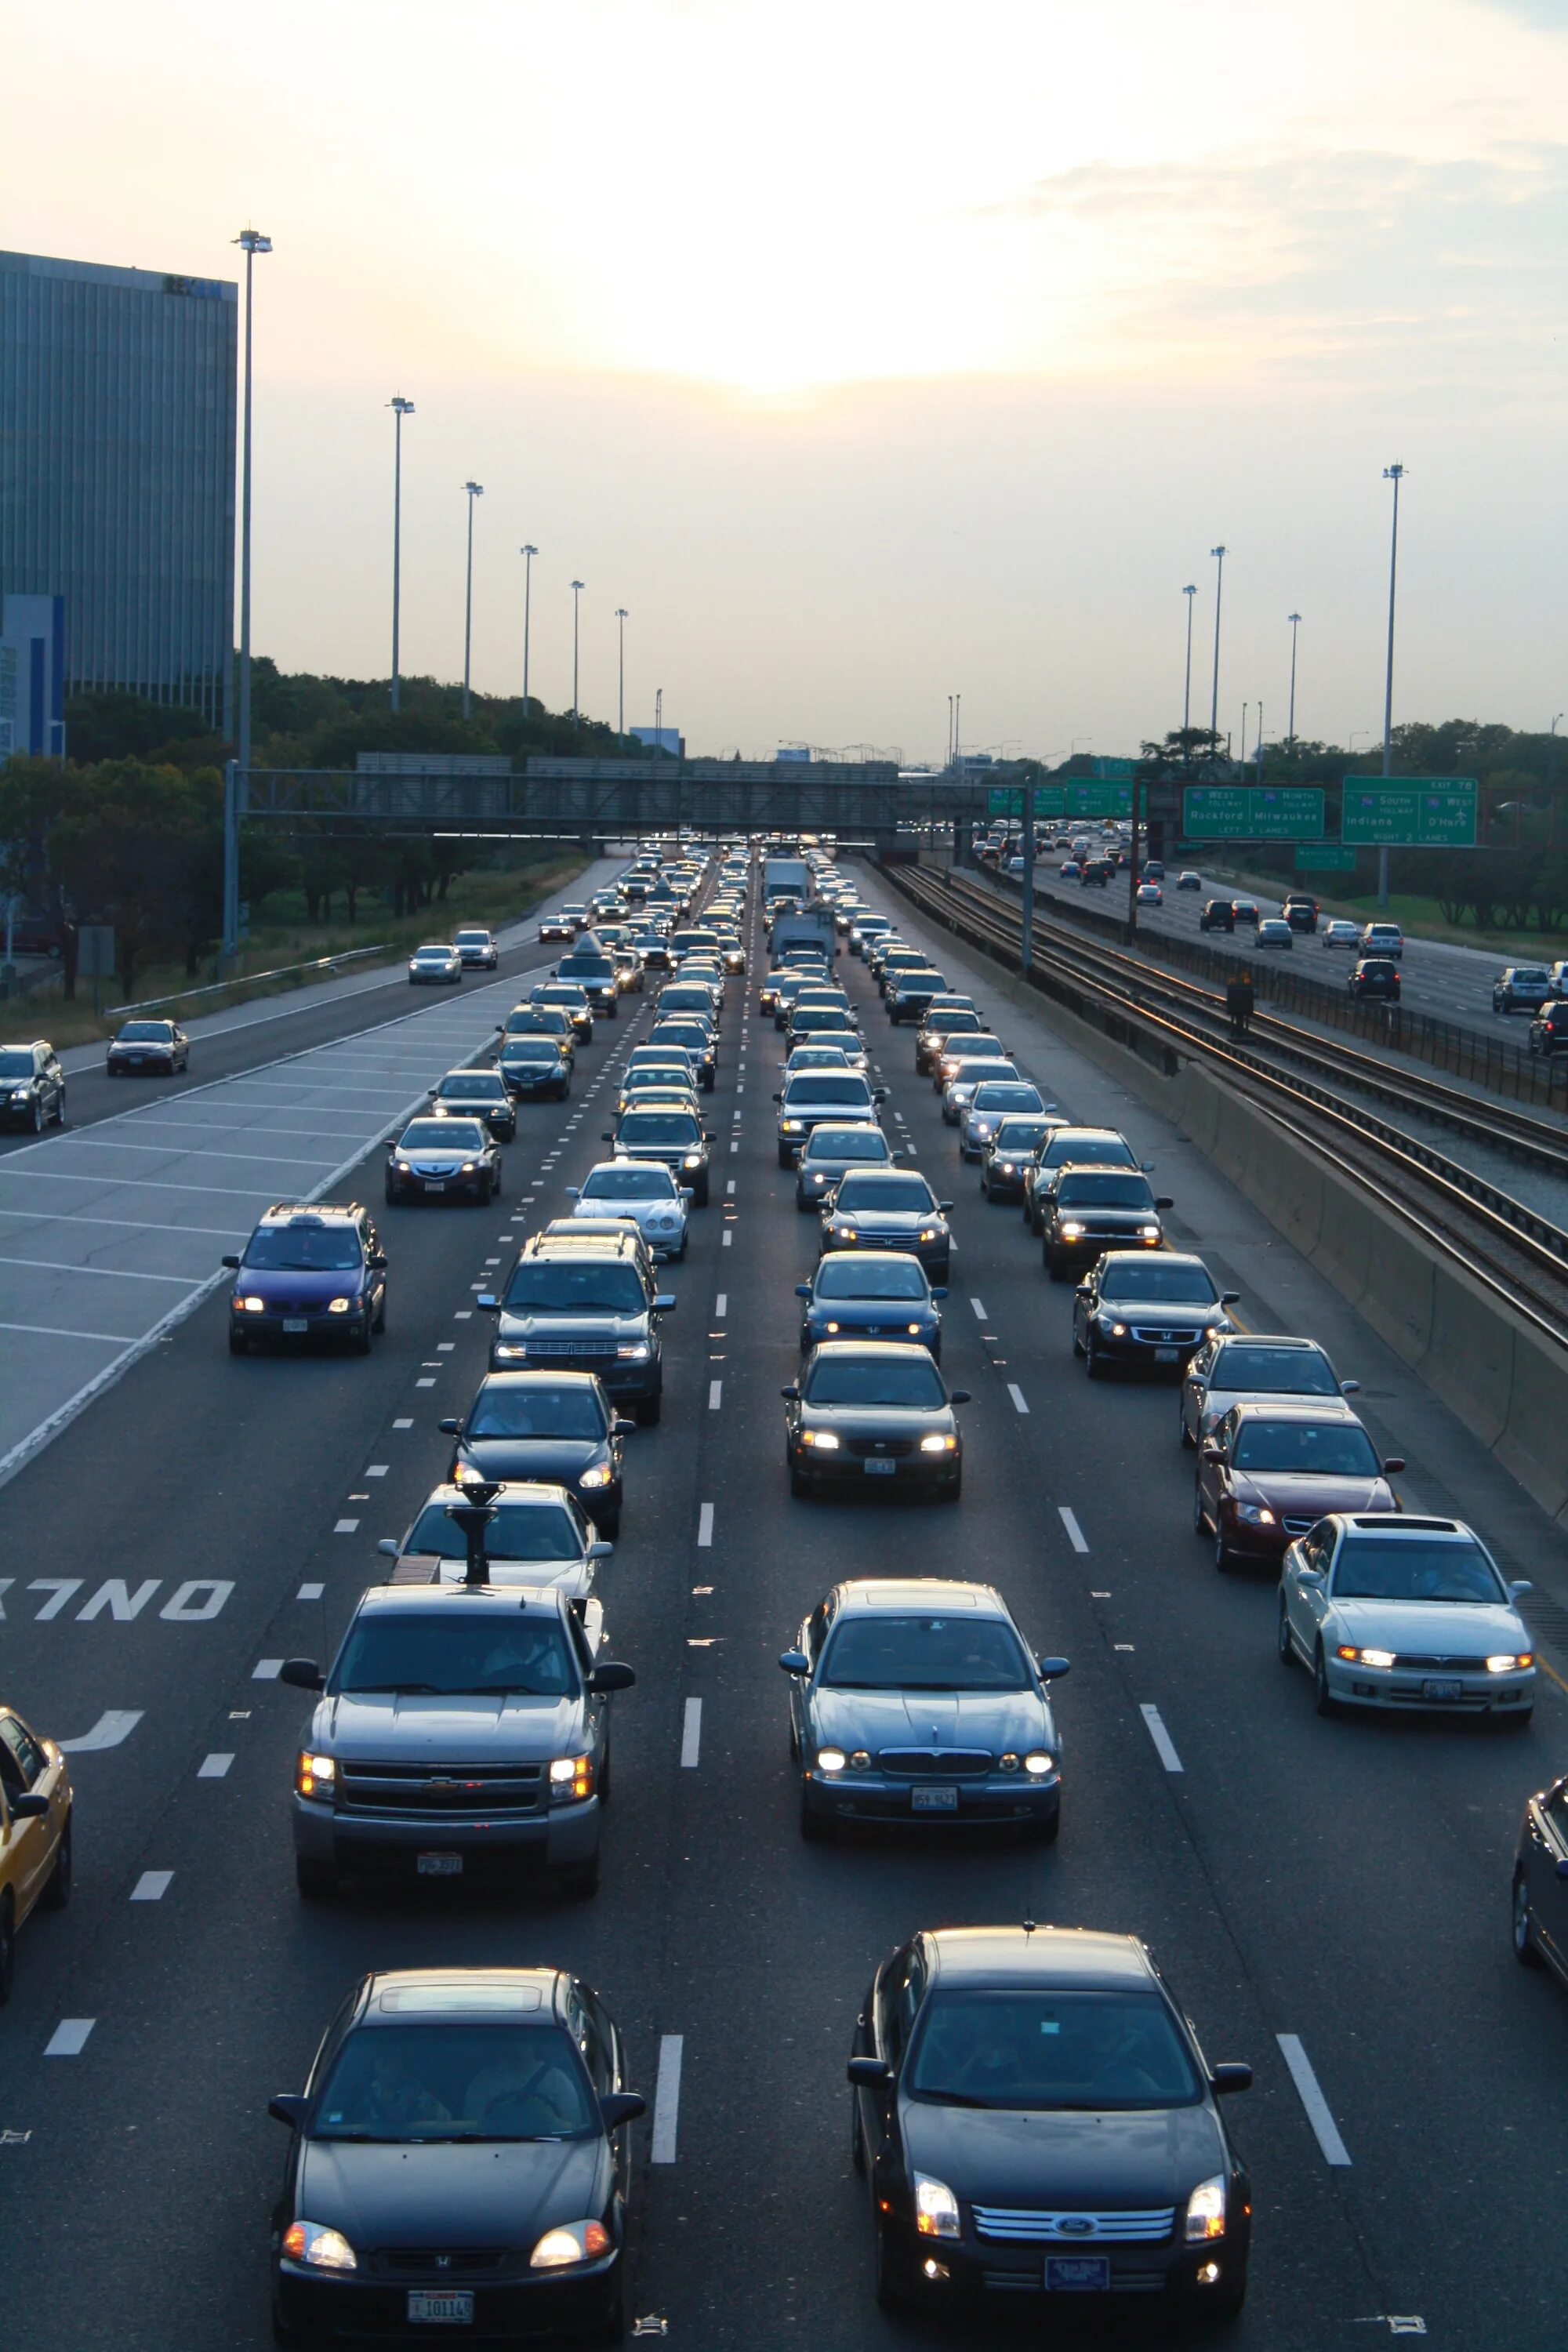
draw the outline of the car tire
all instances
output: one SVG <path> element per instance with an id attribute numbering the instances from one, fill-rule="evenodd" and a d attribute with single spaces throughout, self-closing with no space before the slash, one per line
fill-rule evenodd
<path id="1" fill-rule="evenodd" d="M 367 1357 L 372 1353 L 373 1339 L 373 1321 L 367 1315 L 362 1328 L 351 1340 L 352 1352 L 360 1357 Z"/>
<path id="2" fill-rule="evenodd" d="M 700 1187 L 693 1187 L 693 1207 L 707 1207 L 710 1203 L 710 1184 L 708 1179 L 704 1178 Z"/>
<path id="3" fill-rule="evenodd" d="M 823 1843 L 830 1842 L 832 1837 L 832 1823 L 812 1809 L 805 1786 L 803 1780 L 799 1811 L 799 1830 L 803 1841 L 809 1843 Z"/>
<path id="4" fill-rule="evenodd" d="M 793 1156 L 786 1149 L 781 1148 L 778 1152 L 778 1165 L 781 1170 L 788 1170 L 793 1164 Z"/>
<path id="5" fill-rule="evenodd" d="M 337 1892 L 338 1879 L 335 1870 L 328 1864 L 297 1855 L 295 1859 L 295 1872 L 297 1890 L 301 1898 L 310 1901 L 329 1898 Z"/>
<path id="6" fill-rule="evenodd" d="M 1321 1641 L 1315 1653 L 1313 1666 L 1313 1709 L 1321 1718 L 1331 1719 L 1340 1713 L 1340 1706 L 1333 1696 L 1328 1684 L 1325 1656 Z"/>
<path id="7" fill-rule="evenodd" d="M 1052 1282 L 1060 1284 L 1065 1278 L 1065 1269 L 1058 1256 L 1047 1246 L 1043 1252 L 1043 1261 L 1046 1272 Z"/>
<path id="8" fill-rule="evenodd" d="M 228 1346 L 231 1356 L 246 1356 L 249 1349 L 249 1340 L 246 1334 L 231 1328 L 228 1337 Z"/>
<path id="9" fill-rule="evenodd" d="M 305 2345 L 308 2340 L 302 2331 L 285 2321 L 274 2307 L 271 2315 L 271 2336 L 274 2344 L 282 2347 L 300 2347 Z"/>
<path id="10" fill-rule="evenodd" d="M 960 1500 L 962 1493 L 963 1475 L 961 1469 L 952 1480 L 942 1486 L 938 1491 L 938 1500 L 947 1503 L 955 1503 Z"/>
<path id="11" fill-rule="evenodd" d="M 1086 1373 L 1090 1381 L 1104 1379 L 1106 1368 L 1100 1358 L 1091 1331 L 1087 1335 L 1083 1352 Z"/>
<path id="12" fill-rule="evenodd" d="M 1289 1667 L 1296 1664 L 1296 1654 L 1289 1628 L 1288 1611 L 1281 1601 L 1278 1612 L 1277 1633 L 1277 1655 L 1281 1664 Z"/>
<path id="13" fill-rule="evenodd" d="M 33 1108 L 33 1130 L 36 1135 L 42 1135 L 46 1125 L 46 1119 L 43 1103 L 40 1097 L 35 1097 Z"/>
<path id="14" fill-rule="evenodd" d="M 625 2279 L 626 2256 L 623 2250 L 621 2265 L 617 2271 L 614 2299 L 609 2314 L 587 2339 L 590 2343 L 604 2346 L 618 2345 L 626 2339 L 626 2319 Z"/>
<path id="15" fill-rule="evenodd" d="M 1514 1957 L 1522 1967 L 1540 1969 L 1543 1963 L 1535 1937 L 1533 1918 L 1523 1873 L 1516 1871 L 1512 1885 L 1511 1907 L 1511 1941 Z"/>
<path id="16" fill-rule="evenodd" d="M 1235 1555 L 1224 1540 L 1216 1516 L 1214 1533 L 1214 1563 L 1216 1573 L 1228 1576 L 1234 1564 Z"/>
<path id="17" fill-rule="evenodd" d="M 622 1519 L 622 1510 L 618 1507 L 611 1514 L 607 1514 L 595 1523 L 598 1535 L 603 1540 L 614 1542 L 619 1539 Z"/>
<path id="18" fill-rule="evenodd" d="M 658 1425 L 662 1412 L 662 1389 L 650 1396 L 637 1401 L 635 1409 L 636 1418 L 639 1426 L 649 1427 Z"/>
<path id="19" fill-rule="evenodd" d="M 1025 1824 L 1020 1833 L 1022 1843 L 1032 1847 L 1048 1847 L 1056 1844 L 1059 1837 L 1061 1817 L 1059 1806 L 1050 1814 Z"/>
<path id="20" fill-rule="evenodd" d="M 591 1859 L 565 1869 L 559 1874 L 562 1893 L 571 1900 L 588 1900 L 598 1894 L 600 1880 L 600 1857 L 596 1850 Z"/>
<path id="21" fill-rule="evenodd" d="M 885 2232 L 879 2222 L 873 2221 L 873 2263 L 875 2299 L 879 2309 L 890 2314 L 901 2313 L 909 2306 L 909 2290 L 900 2278 L 889 2257 Z"/>
<path id="22" fill-rule="evenodd" d="M 386 1204 L 390 1206 L 398 1204 L 399 1196 L 391 1184 L 387 1184 L 384 1189 L 384 1197 Z"/>
<path id="23" fill-rule="evenodd" d="M 1181 1402 L 1181 1391 L 1179 1391 L 1179 1443 L 1184 1450 L 1196 1451 L 1197 1440 L 1188 1429 L 1186 1424 L 1184 1407 Z"/>
<path id="24" fill-rule="evenodd" d="M 851 2107 L 850 2157 L 853 2168 L 858 2175 L 865 2177 L 868 2168 L 868 2158 L 860 2113 L 860 2102 L 858 2095 L 852 2094 Z"/>
<path id="25" fill-rule="evenodd" d="M 786 1468 L 790 1496 L 799 1499 L 806 1497 L 812 1492 L 806 1477 L 793 1458 L 786 1457 Z"/>
<path id="26" fill-rule="evenodd" d="M 1205 1538 L 1209 1531 L 1209 1524 L 1203 1504 L 1201 1486 L 1194 1477 L 1193 1522 L 1194 1535 L 1200 1539 Z"/>
<path id="27" fill-rule="evenodd" d="M 68 1811 L 65 1826 L 56 1852 L 55 1863 L 39 1899 L 40 1907 L 51 1911 L 60 1911 L 68 1907 L 72 1891 L 73 1873 L 73 1815 Z"/>

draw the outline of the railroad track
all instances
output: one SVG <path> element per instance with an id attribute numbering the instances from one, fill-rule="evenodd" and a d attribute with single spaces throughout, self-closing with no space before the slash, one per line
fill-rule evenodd
<path id="1" fill-rule="evenodd" d="M 1240 1045 L 1223 1034 L 1223 1001 L 1216 992 L 1037 916 L 1033 934 L 1035 979 L 1044 992 L 1080 1003 L 1139 1029 L 1172 1058 L 1195 1059 L 1222 1074 L 1300 1142 L 1363 1186 L 1438 1250 L 1500 1296 L 1542 1336 L 1568 1350 L 1568 1231 L 1362 1105 L 1346 1109 L 1345 1087 L 1393 1100 L 1568 1175 L 1568 1149 L 1553 1129 L 1524 1114 L 1480 1105 L 1459 1090 L 1383 1066 L 1353 1047 L 1341 1047 L 1274 1015 L 1255 1016 L 1262 1034 L 1256 1045 Z M 938 877 L 924 869 L 892 867 L 886 875 L 926 916 L 1016 970 L 1021 969 L 1019 913 L 990 891 L 963 877 Z M 1305 1066 L 1282 1071 L 1269 1053 Z"/>

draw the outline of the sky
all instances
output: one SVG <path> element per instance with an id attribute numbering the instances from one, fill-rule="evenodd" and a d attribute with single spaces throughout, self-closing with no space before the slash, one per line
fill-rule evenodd
<path id="1" fill-rule="evenodd" d="M 416 402 L 404 437 L 404 670 L 461 676 L 467 480 L 475 479 L 474 683 L 521 690 L 524 542 L 534 560 L 531 685 L 554 707 L 572 703 L 572 579 L 581 579 L 581 705 L 616 720 L 617 606 L 625 607 L 626 724 L 651 722 L 656 688 L 693 749 L 766 756 L 781 740 L 941 759 L 956 693 L 966 750 L 1125 752 L 1183 719 L 1187 583 L 1194 583 L 1194 722 L 1211 709 L 1216 544 L 1226 544 L 1218 705 L 1221 730 L 1286 732 L 1291 612 L 1300 612 L 1297 732 L 1347 743 L 1380 732 L 1388 596 L 1389 462 L 1403 462 L 1395 718 L 1471 717 L 1544 729 L 1568 700 L 1568 436 L 1562 431 L 1568 317 L 1568 0 L 145 0 L 0 6 L 0 246 L 204 276 L 237 274 L 230 239 L 250 223 L 275 241 L 256 269 L 255 646 L 287 667 L 377 677 L 390 668 L 393 394 Z"/>

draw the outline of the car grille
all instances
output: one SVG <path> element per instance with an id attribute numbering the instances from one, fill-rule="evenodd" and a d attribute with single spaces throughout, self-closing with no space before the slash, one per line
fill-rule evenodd
<path id="1" fill-rule="evenodd" d="M 381 2274 L 457 2279 L 497 2274 L 522 2258 L 510 2249 L 461 2248 L 447 2250 L 391 2248 L 374 2251 L 369 2257 L 371 2270 Z"/>
<path id="2" fill-rule="evenodd" d="M 1166 1344 L 1183 1346 L 1196 1346 L 1201 1335 L 1191 1328 L 1173 1328 L 1156 1327 L 1133 1326 L 1132 1336 L 1141 1343 L 1156 1345 Z"/>
<path id="3" fill-rule="evenodd" d="M 1428 1655 L 1396 1654 L 1393 1670 L 1431 1673 L 1459 1673 L 1482 1674 L 1487 1671 L 1484 1656 Z"/>
<path id="4" fill-rule="evenodd" d="M 847 1450 L 852 1456 L 862 1459 L 871 1456 L 881 1458 L 904 1457 L 911 1454 L 915 1452 L 914 1441 L 910 1439 L 893 1439 L 882 1440 L 852 1438 L 847 1441 Z"/>
<path id="5" fill-rule="evenodd" d="M 542 1768 L 538 1763 L 477 1766 L 369 1762 L 342 1764 L 339 1775 L 339 1809 L 360 1812 L 427 1811 L 446 1815 L 471 1815 L 536 1811 L 541 1797 Z"/>
<path id="6" fill-rule="evenodd" d="M 990 1751 L 909 1748 L 887 1748 L 879 1752 L 879 1765 L 883 1771 L 900 1778 L 928 1778 L 952 1779 L 987 1774 L 993 1769 L 994 1759 Z"/>
<path id="7" fill-rule="evenodd" d="M 1164 2267 L 1138 2267 L 1111 2261 L 1110 2289 L 1119 2294 L 1163 2293 L 1167 2285 L 1167 2274 Z M 1040 2293 L 1044 2287 L 1043 2266 L 1037 2263 L 1026 2269 L 1015 2270 L 982 2269 L 981 2279 L 985 2289 L 995 2292 Z M 1085 2242 L 1088 2247 L 1094 2250 L 1100 2242 L 1092 2240 Z"/>
<path id="8" fill-rule="evenodd" d="M 527 1357 L 531 1361 L 588 1360 L 608 1362 L 616 1360 L 616 1345 L 595 1339 L 545 1339 L 530 1337 L 525 1342 Z"/>
<path id="9" fill-rule="evenodd" d="M 857 1240 L 852 1246 L 868 1249 L 882 1249 L 914 1252 L 917 1246 L 913 1235 L 908 1233 L 868 1230 L 856 1227 Z"/>
<path id="10" fill-rule="evenodd" d="M 1089 2251 L 1108 2242 L 1155 2242 L 1167 2239 L 1174 2227 L 1174 2208 L 1088 2212 L 976 2207 L 973 2209 L 976 2234 L 984 2239 L 1033 2242 L 1051 2242 Z"/>

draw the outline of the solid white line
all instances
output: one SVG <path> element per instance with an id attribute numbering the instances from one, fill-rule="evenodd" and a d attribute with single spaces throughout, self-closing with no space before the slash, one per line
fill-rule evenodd
<path id="1" fill-rule="evenodd" d="M 234 1760 L 233 1753 L 214 1752 L 206 1755 L 198 1769 L 196 1777 L 207 1779 L 219 1779 L 226 1777 Z"/>
<path id="2" fill-rule="evenodd" d="M 313 1601 L 321 1599 L 324 1591 L 324 1585 L 318 1581 L 310 1581 L 303 1584 L 298 1589 L 297 1599 L 301 1601 Z"/>
<path id="3" fill-rule="evenodd" d="M 119 1231 L 149 1231 L 216 1238 L 247 1239 L 250 1228 L 209 1228 L 183 1223 L 170 1224 L 153 1221 L 94 1216 L 86 1213 L 57 1211 L 50 1213 L 49 1223 L 79 1223 L 103 1226 Z M 37 1211 L 22 1212 L 0 1208 L 0 1217 L 36 1223 L 39 1215 Z"/>
<path id="4" fill-rule="evenodd" d="M 979 1320 L 984 1321 L 987 1319 L 987 1311 L 983 1302 L 976 1296 L 971 1296 L 970 1302 L 973 1310 Z"/>
<path id="5" fill-rule="evenodd" d="M 1072 1509 L 1066 1506 L 1058 1507 L 1058 1514 L 1075 1553 L 1087 1554 L 1089 1549 Z"/>
<path id="6" fill-rule="evenodd" d="M 700 1729 L 702 1705 L 701 1698 L 692 1697 L 685 1701 L 680 1765 L 684 1768 L 696 1768 L 700 1760 Z"/>
<path id="7" fill-rule="evenodd" d="M 142 1717 L 142 1710 L 110 1710 L 103 1712 L 89 1731 L 74 1740 L 62 1740 L 58 1743 L 64 1754 L 74 1754 L 102 1751 L 121 1745 Z"/>
<path id="8" fill-rule="evenodd" d="M 44 1271 L 58 1271 L 98 1276 L 120 1279 L 132 1279 L 166 1284 L 186 1288 L 195 1287 L 201 1277 L 184 1277 L 131 1271 L 118 1268 L 71 1264 L 68 1262 L 38 1261 L 25 1258 L 0 1256 L 0 1264 Z"/>
<path id="9" fill-rule="evenodd" d="M 660 2037 L 655 2098 L 651 2160 L 657 2164 L 672 2164 L 676 2159 L 683 2037 L 667 2034 Z"/>
<path id="10" fill-rule="evenodd" d="M 69 2018 L 61 2021 L 42 2053 L 47 2057 L 73 2057 L 79 2054 L 85 2047 L 96 2021 L 93 2018 Z"/>
<path id="11" fill-rule="evenodd" d="M 156 1902 L 163 1898 L 173 1880 L 174 1871 L 145 1871 L 139 1876 L 129 1899 L 134 1902 Z"/>
<path id="12" fill-rule="evenodd" d="M 1169 1774 L 1181 1774 L 1184 1770 L 1182 1762 L 1156 1706 L 1147 1703 L 1141 1703 L 1140 1711 L 1163 1765 Z"/>
<path id="13" fill-rule="evenodd" d="M 727 1313 L 727 1293 L 721 1292 L 716 1296 L 716 1319 L 721 1321 L 725 1319 Z"/>
<path id="14" fill-rule="evenodd" d="M 722 1380 L 711 1380 L 709 1386 L 709 1410 L 716 1411 L 721 1410 Z"/>
<path id="15" fill-rule="evenodd" d="M 1010 1382 L 1007 1386 L 1009 1394 L 1016 1411 L 1021 1415 L 1027 1416 L 1030 1409 L 1018 1384 Z"/>
<path id="16" fill-rule="evenodd" d="M 1352 2163 L 1299 2036 L 1282 2033 L 1275 2036 L 1326 2163 L 1334 2168 L 1350 2168 Z"/>
<path id="17" fill-rule="evenodd" d="M 119 1346 L 130 1346 L 135 1344 L 132 1335 L 114 1335 L 20 1323 L 0 1322 L 0 1330 L 36 1336 L 59 1337 Z"/>
<path id="18" fill-rule="evenodd" d="M 711 1502 L 705 1502 L 700 1505 L 697 1544 L 699 1548 L 711 1548 L 714 1524 L 715 1507 Z"/>
<path id="19" fill-rule="evenodd" d="M 257 1662 L 252 1674 L 252 1679 L 277 1679 L 283 1662 L 281 1658 L 262 1658 Z"/>

